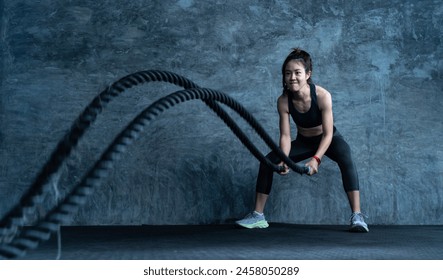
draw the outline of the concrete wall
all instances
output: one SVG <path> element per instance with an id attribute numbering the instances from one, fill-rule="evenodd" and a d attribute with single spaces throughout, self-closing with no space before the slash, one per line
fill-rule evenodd
<path id="1" fill-rule="evenodd" d="M 281 92 L 280 65 L 292 47 L 301 47 L 312 53 L 314 64 L 313 81 L 328 89 L 333 95 L 335 123 L 352 147 L 361 180 L 362 206 L 370 224 L 443 224 L 443 143 L 442 107 L 443 73 L 443 3 L 434 0 L 354 1 L 333 0 L 295 1 L 284 0 L 268 1 L 197 1 L 189 0 L 141 1 L 90 1 L 19 0 L 1 2 L 0 187 L 0 216 L 17 203 L 72 122 L 95 95 L 120 77 L 139 70 L 158 69 L 172 71 L 185 76 L 202 86 L 224 91 L 248 108 L 277 142 L 278 138 L 277 98 Z M 110 177 L 73 219 L 72 224 L 86 225 L 109 224 L 180 224 L 223 223 L 241 217 L 252 208 L 258 162 L 215 115 L 199 101 L 192 101 L 165 112 L 121 158 Z M 337 166 L 331 160 L 325 159 L 319 174 L 313 177 L 292 174 L 284 178 L 277 176 L 266 212 L 270 222 L 321 224 L 346 224 L 350 213 Z M 76 183 L 120 130 L 147 105 L 178 88 L 157 83 L 129 90 L 110 104 L 82 140 L 78 148 L 63 168 L 58 184 L 54 185 L 42 208 L 48 208 Z M 239 123 L 264 153 L 269 150 L 243 121 Z"/>

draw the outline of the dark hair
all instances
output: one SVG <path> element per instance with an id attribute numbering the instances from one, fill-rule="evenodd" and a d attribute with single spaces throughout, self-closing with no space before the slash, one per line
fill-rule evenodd
<path id="1" fill-rule="evenodd" d="M 305 51 L 300 49 L 301 48 L 294 48 L 291 52 L 286 58 L 282 66 L 282 84 L 284 89 L 285 87 L 285 83 L 284 79 L 285 75 L 285 69 L 288 62 L 292 60 L 297 60 L 301 62 L 304 66 L 306 72 L 312 72 L 313 69 L 312 62 L 310 54 Z M 311 77 L 308 79 L 308 83 L 312 83 Z"/>

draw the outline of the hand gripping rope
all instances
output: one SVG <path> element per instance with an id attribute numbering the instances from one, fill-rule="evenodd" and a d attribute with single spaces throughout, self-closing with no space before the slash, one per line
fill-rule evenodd
<path id="1" fill-rule="evenodd" d="M 15 207 L 0 220 L 0 259 L 10 259 L 24 256 L 27 250 L 36 249 L 41 242 L 49 239 L 51 234 L 57 230 L 61 224 L 68 221 L 86 201 L 88 197 L 96 187 L 100 186 L 102 181 L 113 167 L 113 163 L 139 135 L 148 124 L 164 111 L 178 104 L 195 99 L 200 99 L 218 115 L 256 158 L 261 162 L 266 164 L 277 172 L 283 171 L 283 167 L 270 162 L 257 148 L 222 107 L 217 102 L 222 103 L 234 110 L 250 125 L 271 149 L 294 171 L 301 174 L 310 173 L 308 168 L 295 163 L 285 155 L 250 113 L 239 103 L 224 93 L 212 89 L 200 88 L 193 82 L 176 74 L 164 71 L 151 70 L 134 73 L 122 78 L 114 83 L 94 98 L 75 121 L 71 128 L 61 140 L 34 182 Z M 48 191 L 51 178 L 58 172 L 61 166 L 76 146 L 79 140 L 94 121 L 98 115 L 112 99 L 127 89 L 144 83 L 158 81 L 171 83 L 184 88 L 158 100 L 150 105 L 130 122 L 120 133 L 102 154 L 99 160 L 95 164 L 84 176 L 79 184 L 72 189 L 70 193 L 47 213 L 45 217 L 39 220 L 35 226 L 24 228 L 25 212 L 35 211 L 36 206 Z"/>

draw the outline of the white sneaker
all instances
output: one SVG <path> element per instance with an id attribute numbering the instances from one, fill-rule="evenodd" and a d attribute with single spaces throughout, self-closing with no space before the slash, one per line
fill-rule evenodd
<path id="1" fill-rule="evenodd" d="M 262 213 L 261 215 L 254 211 L 246 216 L 246 217 L 240 220 L 236 221 L 236 224 L 243 227 L 250 229 L 257 228 L 267 228 L 269 225 L 265 218 L 265 217 Z"/>
<path id="2" fill-rule="evenodd" d="M 350 229 L 348 229 L 352 232 L 369 232 L 368 226 L 367 225 L 364 220 L 364 216 L 362 213 L 358 212 L 353 212 L 350 218 Z"/>

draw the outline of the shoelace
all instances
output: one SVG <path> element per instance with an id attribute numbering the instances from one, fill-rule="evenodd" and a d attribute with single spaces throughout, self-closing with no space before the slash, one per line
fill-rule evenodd
<path id="1" fill-rule="evenodd" d="M 358 221 L 364 221 L 364 218 L 368 218 L 368 216 L 360 212 L 356 212 L 352 213 L 352 214 L 350 218 L 350 222 L 354 222 L 353 221 L 355 217 Z"/>

